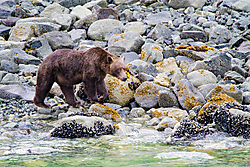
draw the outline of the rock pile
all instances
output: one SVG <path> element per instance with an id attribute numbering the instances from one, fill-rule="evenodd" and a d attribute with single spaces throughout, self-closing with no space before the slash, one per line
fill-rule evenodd
<path id="1" fill-rule="evenodd" d="M 185 0 L 185 4 L 180 0 L 161 1 L 151 0 L 118 0 L 76 1 L 60 0 L 55 2 L 50 0 L 42 1 L 23 0 L 25 1 L 4 0 L 0 1 L 0 93 L 1 103 L 0 118 L 5 118 L 6 113 L 23 116 L 28 114 L 34 120 L 57 118 L 61 120 L 67 115 L 72 114 L 72 119 L 78 118 L 76 113 L 94 112 L 103 117 L 102 122 L 106 119 L 112 122 L 110 126 L 115 123 L 120 135 L 134 129 L 144 126 L 152 126 L 156 129 L 164 132 L 174 138 L 197 139 L 210 134 L 210 129 L 206 130 L 206 126 L 214 128 L 213 133 L 217 130 L 223 131 L 232 136 L 241 136 L 245 138 L 249 138 L 248 116 L 250 100 L 250 19 L 249 15 L 250 1 L 242 0 L 237 1 L 233 0 Z M 85 95 L 81 85 L 76 85 L 76 94 L 83 104 L 81 108 L 75 109 L 65 104 L 63 95 L 57 85 L 54 85 L 46 100 L 53 107 L 49 109 L 38 109 L 30 103 L 34 96 L 34 87 L 36 83 L 36 75 L 39 65 L 49 54 L 58 49 L 65 48 L 84 50 L 95 46 L 99 46 L 118 56 L 124 56 L 128 79 L 124 83 L 109 75 L 105 79 L 109 93 L 109 97 L 104 105 L 90 104 Z M 94 115 L 80 114 L 82 119 L 100 120 Z M 133 125 L 133 128 L 123 125 L 132 121 L 142 125 Z M 72 122 L 73 129 L 80 126 L 78 122 Z M 62 125 L 55 125 L 63 131 Z M 62 136 L 76 136 L 70 133 Z M 25 100 L 24 101 L 12 100 L 12 98 Z M 231 113 L 237 110 L 237 115 Z M 2 126 L 8 122 L 1 122 Z M 70 125 L 67 121 L 66 127 Z"/>

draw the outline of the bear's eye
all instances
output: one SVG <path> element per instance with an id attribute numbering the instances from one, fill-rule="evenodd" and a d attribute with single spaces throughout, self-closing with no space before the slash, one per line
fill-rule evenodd
<path id="1" fill-rule="evenodd" d="M 116 71 L 118 74 L 121 70 L 122 69 L 117 69 Z"/>

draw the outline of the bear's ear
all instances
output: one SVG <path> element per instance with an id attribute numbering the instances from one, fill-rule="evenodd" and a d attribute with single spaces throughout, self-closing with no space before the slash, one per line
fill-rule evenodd
<path id="1" fill-rule="evenodd" d="M 107 61 L 110 65 L 111 64 L 113 60 L 114 59 L 110 56 L 107 57 Z"/>
<path id="2" fill-rule="evenodd" d="M 124 63 L 125 61 L 125 57 L 123 55 L 121 58 L 123 61 Z"/>

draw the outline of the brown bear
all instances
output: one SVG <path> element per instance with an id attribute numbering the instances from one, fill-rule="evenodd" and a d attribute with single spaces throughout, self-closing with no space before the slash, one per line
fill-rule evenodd
<path id="1" fill-rule="evenodd" d="M 55 81 L 60 87 L 63 93 L 68 104 L 74 107 L 78 107 L 82 104 L 78 101 L 77 102 L 74 94 L 74 90 L 73 85 L 83 82 L 85 92 L 90 100 L 91 103 L 101 103 L 108 95 L 107 87 L 104 81 L 106 74 L 109 74 L 118 78 L 124 82 L 127 78 L 125 69 L 124 58 L 123 59 L 111 54 L 100 47 L 94 47 L 85 51 L 81 51 L 68 49 L 61 49 L 54 52 L 47 56 L 44 60 L 39 67 L 37 74 L 37 82 L 35 96 L 33 100 L 36 106 L 48 108 L 51 106 L 45 104 L 44 100 L 52 86 Z M 97 93 L 102 96 L 98 100 Z"/>

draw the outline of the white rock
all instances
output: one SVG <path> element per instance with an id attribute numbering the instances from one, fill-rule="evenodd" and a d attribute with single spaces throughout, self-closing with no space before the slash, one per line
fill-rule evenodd
<path id="1" fill-rule="evenodd" d="M 77 15 L 75 16 L 79 19 L 81 19 L 87 16 L 92 14 L 92 12 L 90 10 L 83 6 L 79 5 L 75 7 L 74 7 L 70 14 Z"/>
<path id="2" fill-rule="evenodd" d="M 125 27 L 125 33 L 129 31 L 133 31 L 141 35 L 143 35 L 146 31 L 146 25 L 145 25 L 141 22 L 130 22 L 126 24 Z"/>
<path id="3" fill-rule="evenodd" d="M 207 70 L 199 69 L 201 70 L 198 70 L 191 72 L 187 74 L 187 79 L 196 87 L 198 87 L 202 85 L 209 84 L 213 84 L 217 82 L 217 77 L 211 72 Z"/>
<path id="4" fill-rule="evenodd" d="M 158 62 L 163 60 L 163 47 L 162 49 L 159 45 L 151 43 L 147 43 L 143 45 L 141 49 L 142 49 L 141 54 L 141 59 L 144 61 L 154 63 Z"/>

